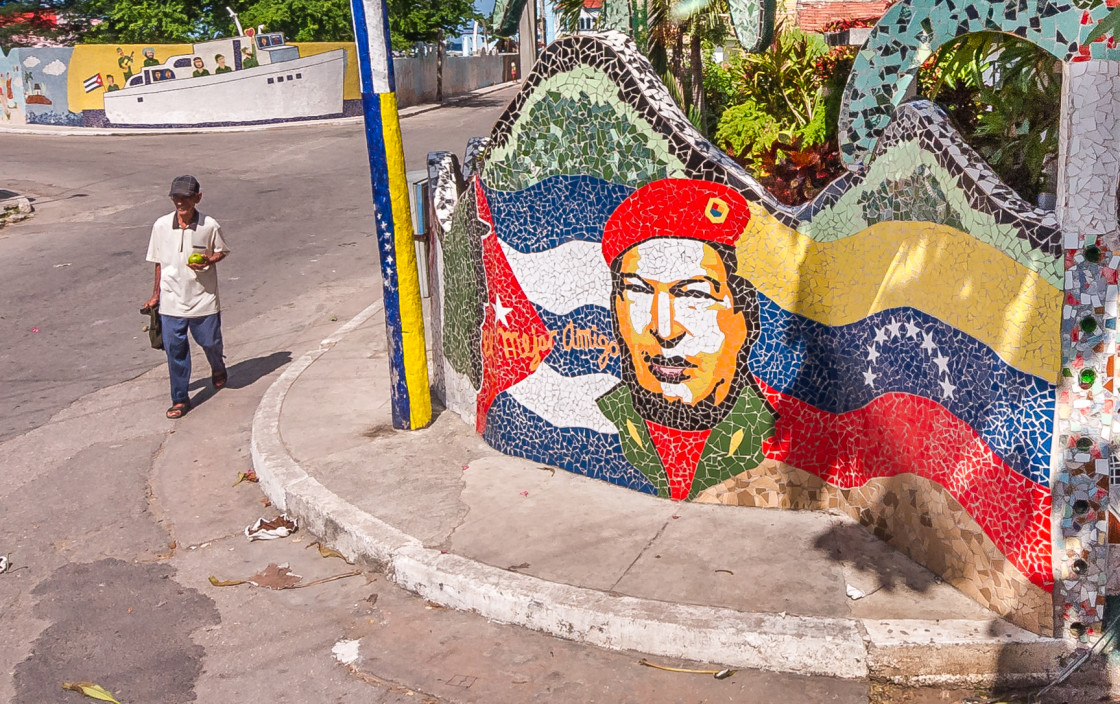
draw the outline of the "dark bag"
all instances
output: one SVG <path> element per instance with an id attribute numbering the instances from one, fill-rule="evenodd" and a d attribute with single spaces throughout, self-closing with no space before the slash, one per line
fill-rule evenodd
<path id="1" fill-rule="evenodd" d="M 140 309 L 140 313 L 150 317 L 150 321 L 147 327 L 151 348 L 159 350 L 164 349 L 162 339 L 162 325 L 158 307 L 149 306 L 145 306 Z"/>

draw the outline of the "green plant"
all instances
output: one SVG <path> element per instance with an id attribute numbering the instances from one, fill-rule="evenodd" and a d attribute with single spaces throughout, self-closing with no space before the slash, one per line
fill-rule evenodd
<path id="1" fill-rule="evenodd" d="M 802 128 L 813 122 L 815 112 L 822 107 L 821 92 L 824 84 L 817 72 L 817 60 L 828 52 L 827 47 L 819 36 L 809 35 L 797 29 L 779 26 L 776 40 L 769 50 L 758 54 L 739 54 L 732 60 L 732 80 L 738 94 L 744 99 L 753 99 L 768 113 L 792 129 Z"/>
<path id="2" fill-rule="evenodd" d="M 794 205 L 806 202 L 843 171 L 835 139 L 828 139 L 824 110 L 817 111 L 814 121 L 801 130 L 783 129 L 777 120 L 753 100 L 726 109 L 716 135 L 717 143 L 746 168 L 783 203 Z"/>
<path id="3" fill-rule="evenodd" d="M 728 64 L 714 61 L 712 50 L 708 50 L 705 54 L 703 70 L 703 84 L 709 122 L 713 129 L 719 122 L 725 110 L 736 102 L 732 79 Z"/>
<path id="4" fill-rule="evenodd" d="M 781 127 L 778 120 L 752 99 L 744 102 L 726 109 L 719 122 L 715 136 L 717 144 L 740 162 L 750 165 L 762 154 L 769 151 L 774 142 L 781 138 Z"/>
<path id="5" fill-rule="evenodd" d="M 1052 190 L 1051 165 L 1057 154 L 1061 83 L 1056 58 L 1035 45 L 1012 36 L 993 32 L 985 32 L 966 36 L 942 49 L 923 69 L 919 76 L 919 93 L 944 107 L 956 124 L 963 137 L 1020 196 L 1033 202 L 1042 191 Z"/>
<path id="6" fill-rule="evenodd" d="M 854 62 L 858 48 L 851 46 L 834 47 L 816 60 L 816 73 L 823 85 L 824 116 L 823 121 L 827 129 L 827 139 L 835 140 L 844 90 Z"/>
<path id="7" fill-rule="evenodd" d="M 760 54 L 736 56 L 728 68 L 733 103 L 722 112 L 715 133 L 715 142 L 746 168 L 782 202 L 795 205 L 810 199 L 843 171 L 836 142 L 836 128 L 841 90 L 854 57 L 854 51 L 846 49 L 829 50 L 820 39 L 793 29 L 779 28 L 777 40 L 769 50 Z M 718 76 L 713 76 L 712 84 L 717 85 Z"/>

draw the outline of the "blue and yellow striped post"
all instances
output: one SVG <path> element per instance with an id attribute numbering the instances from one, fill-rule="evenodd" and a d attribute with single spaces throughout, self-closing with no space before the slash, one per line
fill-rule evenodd
<path id="1" fill-rule="evenodd" d="M 399 429 L 417 429 L 429 424 L 432 416 L 422 310 L 402 140 L 396 98 L 386 0 L 351 0 L 360 71 L 361 87 L 383 287 L 384 306 L 390 365 L 393 426 Z"/>

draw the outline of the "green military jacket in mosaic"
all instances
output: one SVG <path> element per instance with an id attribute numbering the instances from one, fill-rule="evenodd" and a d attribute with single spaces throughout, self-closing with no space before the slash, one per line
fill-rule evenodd
<path id="1" fill-rule="evenodd" d="M 692 500 L 706 488 L 758 466 L 765 458 L 762 449 L 763 440 L 773 433 L 775 415 L 752 385 L 747 385 L 727 416 L 712 429 L 698 463 L 688 499 Z M 617 427 L 624 456 L 636 468 L 643 473 L 656 488 L 659 497 L 670 497 L 668 478 L 644 420 L 635 410 L 630 390 L 623 382 L 596 400 L 600 410 Z"/>

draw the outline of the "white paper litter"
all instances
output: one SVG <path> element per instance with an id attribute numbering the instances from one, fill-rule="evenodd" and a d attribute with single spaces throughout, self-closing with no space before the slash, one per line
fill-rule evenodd
<path id="1" fill-rule="evenodd" d="M 251 526 L 246 527 L 245 534 L 249 540 L 268 540 L 286 537 L 297 530 L 297 524 L 284 513 L 274 519 L 268 520 L 260 518 Z"/>

